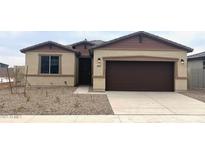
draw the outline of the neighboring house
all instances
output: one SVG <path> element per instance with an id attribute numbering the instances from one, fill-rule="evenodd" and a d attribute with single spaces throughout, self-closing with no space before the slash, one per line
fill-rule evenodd
<path id="1" fill-rule="evenodd" d="M 66 46 L 50 41 L 38 44 L 21 50 L 22 53 L 25 53 L 26 61 L 26 66 L 28 69 L 28 81 L 31 85 L 40 86 L 56 85 L 59 86 L 66 85 L 70 86 L 83 85 L 81 84 L 92 85 L 94 91 L 117 90 L 155 91 L 166 91 L 187 90 L 187 53 L 193 51 L 193 49 L 177 43 L 149 33 L 141 31 L 106 42 L 100 41 L 88 41 L 86 40 Z"/>
<path id="2" fill-rule="evenodd" d="M 9 65 L 2 63 L 0 63 L 0 78 L 1 76 L 0 82 L 3 82 L 3 77 L 7 77 L 7 69 L 9 66 Z"/>
<path id="3" fill-rule="evenodd" d="M 188 84 L 190 89 L 195 88 L 205 88 L 205 52 L 201 52 L 203 53 L 200 53 L 188 56 Z"/>
<path id="4" fill-rule="evenodd" d="M 2 63 L 0 63 L 0 68 L 8 68 L 9 65 Z"/>
<path id="5" fill-rule="evenodd" d="M 2 83 L 9 82 L 9 78 L 8 77 L 10 77 L 10 81 L 13 81 L 14 76 L 13 72 L 13 68 L 9 68 L 7 71 L 7 68 L 0 68 L 0 83 Z M 9 76 L 8 75 L 9 72 Z"/>

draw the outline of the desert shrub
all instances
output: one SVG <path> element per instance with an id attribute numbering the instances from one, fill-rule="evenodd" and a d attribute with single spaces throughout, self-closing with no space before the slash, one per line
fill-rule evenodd
<path id="1" fill-rule="evenodd" d="M 80 103 L 79 102 L 75 102 L 74 104 L 74 108 L 79 108 L 80 107 Z"/>
<path id="2" fill-rule="evenodd" d="M 25 107 L 21 106 L 19 107 L 14 109 L 13 112 L 16 113 L 23 112 L 27 109 Z"/>
<path id="3" fill-rule="evenodd" d="M 56 95 L 54 102 L 56 103 L 60 103 L 60 98 L 57 96 Z"/>
<path id="4" fill-rule="evenodd" d="M 6 104 L 2 103 L 4 104 L 0 104 L 0 107 L 1 109 L 5 107 L 3 106 Z"/>
<path id="5" fill-rule="evenodd" d="M 38 103 L 36 104 L 38 108 L 42 108 L 45 107 L 41 104 Z"/>
<path id="6" fill-rule="evenodd" d="M 26 102 L 29 102 L 30 100 L 30 96 L 27 95 L 26 98 Z"/>

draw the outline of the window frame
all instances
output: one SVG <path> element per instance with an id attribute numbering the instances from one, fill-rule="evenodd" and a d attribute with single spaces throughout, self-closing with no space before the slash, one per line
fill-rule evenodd
<path id="1" fill-rule="evenodd" d="M 61 59 L 62 55 L 58 55 L 54 54 L 56 55 L 50 54 L 39 54 L 39 61 L 38 74 L 41 75 L 47 75 L 51 76 L 60 75 L 62 74 L 62 69 L 61 71 L 62 66 L 61 68 L 62 64 L 61 60 L 62 58 Z M 59 64 L 58 69 L 59 69 L 58 73 L 54 74 L 52 74 L 50 73 L 51 71 L 51 58 L 52 56 L 56 56 L 59 57 Z M 42 64 L 41 59 L 42 56 L 48 56 L 49 58 L 49 73 L 43 73 L 41 73 L 41 68 Z"/>

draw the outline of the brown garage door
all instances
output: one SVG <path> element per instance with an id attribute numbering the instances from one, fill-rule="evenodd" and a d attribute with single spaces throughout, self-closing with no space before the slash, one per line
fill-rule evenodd
<path id="1" fill-rule="evenodd" d="M 131 61 L 107 61 L 106 64 L 106 90 L 127 91 L 173 91 L 174 89 L 174 63 L 172 62 L 159 62 Z"/>

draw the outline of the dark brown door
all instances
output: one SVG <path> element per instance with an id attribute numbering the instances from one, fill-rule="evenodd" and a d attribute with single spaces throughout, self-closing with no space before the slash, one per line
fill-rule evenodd
<path id="1" fill-rule="evenodd" d="M 91 84 L 91 59 L 89 58 L 80 58 L 79 61 L 79 84 L 82 84 L 87 85 Z"/>
<path id="2" fill-rule="evenodd" d="M 106 90 L 127 91 L 174 91 L 174 63 L 172 62 L 159 62 L 131 61 L 107 61 L 106 64 Z"/>

